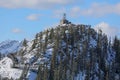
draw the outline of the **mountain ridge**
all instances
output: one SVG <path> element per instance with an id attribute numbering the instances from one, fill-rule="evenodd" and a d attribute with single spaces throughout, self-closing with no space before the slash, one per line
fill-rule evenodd
<path id="1" fill-rule="evenodd" d="M 6 40 L 0 43 L 0 53 L 5 54 L 6 54 L 6 55 L 10 53 L 14 53 L 20 50 L 20 48 L 22 45 L 22 43 L 16 40 Z"/>

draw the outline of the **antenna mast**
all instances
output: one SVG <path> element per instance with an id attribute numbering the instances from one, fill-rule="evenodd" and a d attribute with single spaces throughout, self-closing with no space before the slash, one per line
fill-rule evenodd
<path id="1" fill-rule="evenodd" d="M 66 13 L 64 13 L 63 16 L 63 20 L 66 20 Z"/>

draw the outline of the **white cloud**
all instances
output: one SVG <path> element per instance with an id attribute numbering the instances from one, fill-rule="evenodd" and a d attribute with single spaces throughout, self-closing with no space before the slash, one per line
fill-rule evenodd
<path id="1" fill-rule="evenodd" d="M 63 15 L 63 13 L 67 13 L 67 10 L 65 8 L 61 8 L 57 10 L 55 10 L 53 14 L 55 15 L 52 15 L 56 18 L 61 18 Z"/>
<path id="2" fill-rule="evenodd" d="M 119 38 L 120 36 L 119 37 L 120 32 L 120 28 L 110 26 L 108 23 L 102 22 L 98 24 L 93 28 L 98 31 L 100 28 L 103 32 L 104 33 L 107 35 L 109 36 L 107 37 L 112 37 L 112 38 L 117 35 Z"/>
<path id="3" fill-rule="evenodd" d="M 70 14 L 72 17 L 76 17 L 81 16 L 81 11 L 80 7 L 76 6 L 72 7 L 70 10 Z"/>
<path id="4" fill-rule="evenodd" d="M 34 21 L 39 20 L 40 14 L 31 14 L 26 17 L 28 20 Z"/>
<path id="5" fill-rule="evenodd" d="M 15 28 L 11 31 L 14 33 L 21 33 L 23 31 L 21 29 Z"/>
<path id="6" fill-rule="evenodd" d="M 85 8 L 85 9 L 78 7 L 80 6 L 75 6 L 71 8 L 70 12 L 71 16 L 75 17 L 82 16 L 88 16 L 95 17 L 99 17 L 109 14 L 115 14 L 120 15 L 120 3 L 114 4 L 115 5 L 107 4 L 103 4 L 93 3 L 89 8 Z"/>
<path id="7" fill-rule="evenodd" d="M 60 15 L 64 14 L 62 13 L 67 13 L 68 15 L 69 16 L 73 18 L 76 17 L 74 18 L 82 16 L 93 17 L 100 17 L 110 14 L 115 14 L 120 15 L 120 3 L 114 4 L 110 5 L 112 4 L 104 4 L 94 3 L 90 6 L 88 7 L 90 8 L 80 8 L 80 6 L 74 6 L 69 9 L 65 8 L 61 8 L 54 11 L 54 16 L 56 17 L 60 17 Z"/>
<path id="8" fill-rule="evenodd" d="M 73 0 L 0 0 L 0 7 L 11 8 L 33 8 L 38 9 L 45 8 L 49 8 L 54 6 L 63 5 L 68 5 L 76 2 Z"/>

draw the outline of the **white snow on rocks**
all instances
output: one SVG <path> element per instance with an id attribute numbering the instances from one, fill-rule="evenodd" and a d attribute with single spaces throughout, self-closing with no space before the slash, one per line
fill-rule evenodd
<path id="1" fill-rule="evenodd" d="M 12 68 L 13 64 L 13 62 L 10 58 L 6 57 L 4 58 L 2 58 L 4 59 L 0 61 L 0 76 L 3 78 L 7 77 L 7 78 L 15 80 L 19 78 L 21 76 L 22 70 L 16 69 L 17 68 Z"/>

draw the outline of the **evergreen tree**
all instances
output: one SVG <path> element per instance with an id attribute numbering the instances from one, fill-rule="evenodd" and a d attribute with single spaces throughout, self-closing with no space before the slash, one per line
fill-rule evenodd
<path id="1" fill-rule="evenodd" d="M 28 42 L 25 38 L 23 41 L 23 46 L 27 47 L 25 46 L 27 46 L 27 42 Z"/>

